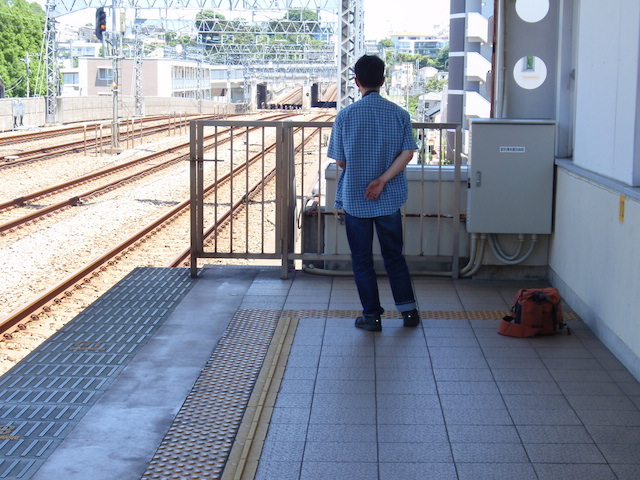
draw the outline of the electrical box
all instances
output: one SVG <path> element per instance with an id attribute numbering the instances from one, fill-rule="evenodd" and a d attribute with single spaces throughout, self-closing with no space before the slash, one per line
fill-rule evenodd
<path id="1" fill-rule="evenodd" d="M 555 123 L 551 121 L 502 119 L 478 119 L 471 122 L 471 136 L 467 198 L 467 216 L 466 225 L 468 233 L 548 234 L 552 232 L 553 197 L 555 162 Z"/>

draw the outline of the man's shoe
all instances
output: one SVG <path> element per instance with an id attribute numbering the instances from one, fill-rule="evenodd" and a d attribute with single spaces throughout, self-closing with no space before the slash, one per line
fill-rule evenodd
<path id="1" fill-rule="evenodd" d="M 369 331 L 382 331 L 381 318 L 378 314 L 375 316 L 360 316 L 356 318 L 355 323 L 355 327 L 363 329 Z"/>
<path id="2" fill-rule="evenodd" d="M 420 318 L 419 313 L 416 308 L 414 310 L 403 312 L 401 312 L 403 319 L 403 323 L 405 327 L 417 327 L 420 323 Z"/>

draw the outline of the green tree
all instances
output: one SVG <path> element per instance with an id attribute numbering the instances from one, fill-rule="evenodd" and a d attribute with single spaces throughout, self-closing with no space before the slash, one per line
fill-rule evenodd
<path id="1" fill-rule="evenodd" d="M 435 60 L 434 67 L 441 71 L 449 71 L 449 45 L 440 50 L 438 55 Z"/>
<path id="2" fill-rule="evenodd" d="M 444 87 L 447 83 L 447 81 L 443 79 L 439 79 L 435 77 L 431 77 L 424 85 L 425 93 L 434 92 L 439 92 L 443 91 Z"/>
<path id="3" fill-rule="evenodd" d="M 5 84 L 5 96 L 18 97 L 25 96 L 28 89 L 30 94 L 43 94 L 46 89 L 44 78 L 44 63 L 39 57 L 43 36 L 45 15 L 41 6 L 36 2 L 29 3 L 25 0 L 0 0 L 0 76 Z"/>

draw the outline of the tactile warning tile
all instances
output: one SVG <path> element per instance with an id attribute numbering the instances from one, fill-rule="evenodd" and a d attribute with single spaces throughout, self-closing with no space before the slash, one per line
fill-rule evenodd
<path id="1" fill-rule="evenodd" d="M 277 325 L 282 311 L 254 310 L 241 310 L 235 314 L 158 449 L 142 479 L 220 479 L 227 460 Z"/>
<path id="2" fill-rule="evenodd" d="M 481 320 L 498 320 L 509 314 L 509 311 L 470 311 L 458 310 L 440 311 L 420 310 L 420 316 L 424 319 Z M 339 318 L 352 319 L 362 314 L 360 310 L 283 310 L 283 316 L 303 318 Z M 580 319 L 574 312 L 563 312 L 564 320 L 578 320 Z M 400 318 L 401 314 L 395 311 L 387 311 L 382 318 Z"/>
<path id="3" fill-rule="evenodd" d="M 27 479 L 32 477 L 56 448 L 109 386 L 142 346 L 165 320 L 172 309 L 183 297 L 194 283 L 186 269 L 165 269 L 141 268 L 133 271 L 12 369 L 0 378 L 0 478 Z"/>

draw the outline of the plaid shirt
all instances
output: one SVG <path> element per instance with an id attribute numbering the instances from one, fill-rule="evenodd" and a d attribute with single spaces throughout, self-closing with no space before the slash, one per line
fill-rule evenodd
<path id="1" fill-rule="evenodd" d="M 368 218 L 389 215 L 398 210 L 407 201 L 408 187 L 404 170 L 386 184 L 379 198 L 370 200 L 364 198 L 365 190 L 370 182 L 384 173 L 403 150 L 417 150 L 409 114 L 402 108 L 380 96 L 378 92 L 371 92 L 358 101 L 346 107 L 339 112 L 333 127 L 328 150 L 328 157 L 337 161 L 346 161 L 346 167 L 339 178 L 336 195 L 335 208 L 343 209 L 353 217 Z"/>

